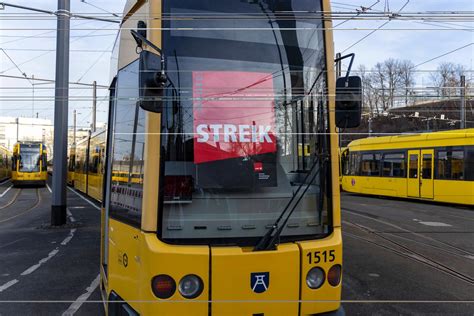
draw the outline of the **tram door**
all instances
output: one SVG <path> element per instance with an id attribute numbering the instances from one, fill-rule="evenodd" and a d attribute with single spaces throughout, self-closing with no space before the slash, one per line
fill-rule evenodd
<path id="1" fill-rule="evenodd" d="M 428 149 L 426 150 L 421 150 L 421 159 L 420 163 L 421 167 L 420 180 L 420 196 L 423 198 L 432 199 L 434 196 L 434 183 L 433 179 L 434 173 L 434 149 Z"/>
<path id="2" fill-rule="evenodd" d="M 407 194 L 410 197 L 420 197 L 420 170 L 419 172 L 420 166 L 420 150 L 412 150 L 408 152 L 408 169 Z"/>
<path id="3" fill-rule="evenodd" d="M 426 150 L 414 150 L 408 151 L 409 167 L 407 187 L 407 192 L 409 197 L 418 197 L 432 199 L 433 197 L 433 188 L 434 184 L 433 179 L 434 157 L 434 149 L 428 149 Z"/>

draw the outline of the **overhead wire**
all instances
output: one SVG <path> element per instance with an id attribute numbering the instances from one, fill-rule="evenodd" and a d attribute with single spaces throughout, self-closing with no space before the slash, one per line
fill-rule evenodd
<path id="1" fill-rule="evenodd" d="M 46 51 L 48 52 L 43 53 L 32 58 L 19 64 L 19 65 L 23 65 L 28 63 L 32 61 L 42 57 L 51 53 L 53 51 Z M 82 38 L 84 38 L 91 34 L 92 34 L 98 31 L 99 30 L 95 30 L 93 31 L 88 33 L 82 36 L 78 37 L 71 41 L 70 42 L 71 44 L 81 39 Z M 0 74 L 2 74 L 9 71 L 13 69 L 14 68 L 10 68 L 2 71 L 0 71 Z"/>
<path id="2" fill-rule="evenodd" d="M 0 77 L 2 77 L 14 79 L 23 79 L 37 81 L 41 81 L 41 82 L 54 84 L 55 82 L 55 80 L 49 79 L 35 78 L 27 77 L 29 78 L 14 76 L 10 75 L 6 75 L 0 74 Z M 69 85 L 89 86 L 92 86 L 92 84 L 75 82 L 69 82 Z M 97 84 L 97 88 L 107 89 L 110 87 L 107 85 L 101 84 Z M 54 88 L 53 88 L 51 89 L 56 89 Z"/>
<path id="3" fill-rule="evenodd" d="M 33 84 L 27 76 L 25 72 L 23 72 L 15 62 L 3 48 L 0 48 L 2 51 L 13 64 L 18 71 L 23 75 L 23 77 L 27 79 L 29 83 L 33 86 Z"/>
<path id="4" fill-rule="evenodd" d="M 100 7 L 89 2 L 85 0 L 81 0 L 81 3 L 83 3 L 93 7 L 109 14 L 115 17 L 121 17 L 118 14 L 111 12 Z"/>
<path id="5" fill-rule="evenodd" d="M 353 5 L 357 8 L 361 8 L 361 11 L 358 11 L 355 17 L 348 19 L 334 26 L 334 28 L 336 28 L 343 24 L 348 22 L 348 21 L 352 20 L 357 16 L 366 12 L 370 10 L 372 10 L 373 7 L 381 1 L 379 0 L 376 1 L 376 2 L 371 5 L 367 7 L 359 6 L 357 6 Z"/>
<path id="6" fill-rule="evenodd" d="M 392 21 L 390 20 L 384 23 L 376 29 L 371 32 L 360 39 L 352 44 L 341 52 L 342 53 L 346 52 L 348 50 L 357 45 L 376 32 L 381 29 L 386 25 Z M 407 6 L 410 1 L 411 0 L 407 0 L 405 4 L 398 10 L 397 14 L 398 14 Z"/>
<path id="7" fill-rule="evenodd" d="M 52 30 L 38 34 L 31 35 L 25 36 L 21 38 L 14 40 L 4 42 L 0 43 L 0 45 L 2 45 L 20 41 L 31 38 L 40 38 L 41 34 L 42 35 L 54 33 L 58 30 Z M 82 23 L 77 23 L 79 24 L 75 27 L 85 25 L 95 22 L 93 21 L 86 21 Z M 2 34 L 0 37 L 7 36 Z M 56 36 L 52 36 L 52 38 L 56 38 Z M 37 30 L 35 29 L 30 29 L 33 30 Z M 74 30 L 73 26 L 72 29 L 73 30 Z M 1 31 L 1 27 L 0 29 Z"/>
<path id="8" fill-rule="evenodd" d="M 26 39 L 28 38 L 32 38 L 32 37 L 36 39 L 39 38 L 49 38 L 54 39 L 57 37 L 55 36 L 37 36 L 15 35 L 8 35 L 0 34 L 0 38 L 22 38 Z M 112 33 L 108 34 L 94 34 L 87 37 L 99 37 L 112 36 L 116 36 L 116 33 Z M 71 35 L 70 38 L 75 38 L 80 36 L 75 35 Z M 90 21 L 89 21 L 87 22 L 92 22 Z"/>
<path id="9" fill-rule="evenodd" d="M 106 49 L 108 50 L 104 50 L 92 64 L 76 81 L 76 82 L 80 82 L 89 72 L 102 58 L 106 53 L 111 53 L 111 51 L 110 49 L 114 46 L 115 42 L 115 40 L 114 40 L 111 45 Z"/>
<path id="10" fill-rule="evenodd" d="M 474 45 L 474 42 L 471 42 L 471 43 L 464 45 L 448 52 L 444 53 L 440 55 L 429 59 L 414 66 L 411 68 L 416 68 L 424 64 L 426 64 L 430 62 L 448 55 L 463 49 L 471 46 Z"/>
<path id="11" fill-rule="evenodd" d="M 53 49 L 48 49 L 28 48 L 5 48 L 2 50 L 9 51 L 28 51 L 47 52 L 54 52 L 57 50 Z M 97 50 L 79 49 L 71 49 L 68 51 L 72 52 L 91 53 L 110 53 L 113 51 L 109 50 Z"/>

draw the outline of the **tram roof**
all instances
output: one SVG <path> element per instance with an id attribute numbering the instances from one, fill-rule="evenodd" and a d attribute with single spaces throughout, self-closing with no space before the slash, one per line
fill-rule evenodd
<path id="1" fill-rule="evenodd" d="M 442 140 L 470 138 L 471 140 L 474 139 L 474 128 L 469 129 L 463 129 L 444 131 L 425 133 L 414 133 L 389 136 L 373 137 L 355 140 L 350 143 L 348 147 L 362 146 L 381 145 L 396 145 L 401 145 L 423 141 L 433 141 Z"/>

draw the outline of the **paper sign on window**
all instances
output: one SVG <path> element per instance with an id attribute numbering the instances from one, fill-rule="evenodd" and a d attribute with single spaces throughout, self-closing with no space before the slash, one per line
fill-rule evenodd
<path id="1" fill-rule="evenodd" d="M 276 152 L 274 97 L 272 75 L 264 73 L 219 71 L 193 72 L 193 94 L 194 102 L 193 106 L 194 124 L 194 160 L 196 164 L 226 159 L 251 156 L 268 153 Z"/>

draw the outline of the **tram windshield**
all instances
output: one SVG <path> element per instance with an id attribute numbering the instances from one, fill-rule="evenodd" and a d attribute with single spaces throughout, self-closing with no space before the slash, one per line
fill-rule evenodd
<path id="1" fill-rule="evenodd" d="M 39 145 L 20 144 L 19 168 L 19 172 L 40 172 L 40 160 L 41 156 L 40 147 Z"/>
<path id="2" fill-rule="evenodd" d="M 163 118 L 162 135 L 164 162 L 164 196 L 160 213 L 161 238 L 171 241 L 191 240 L 207 240 L 227 242 L 231 239 L 237 242 L 250 241 L 262 236 L 274 222 L 300 186 L 307 187 L 283 233 L 282 238 L 299 239 L 326 235 L 329 231 L 327 216 L 328 199 L 324 198 L 328 165 L 320 163 L 327 150 L 327 114 L 325 58 L 323 23 L 318 12 L 322 12 L 320 0 L 259 0 L 252 1 L 230 0 L 212 0 L 206 1 L 184 0 L 180 1 L 164 1 L 164 53 L 166 57 L 166 70 L 169 81 Z M 306 177 L 308 172 L 319 172 L 317 177 Z"/>

